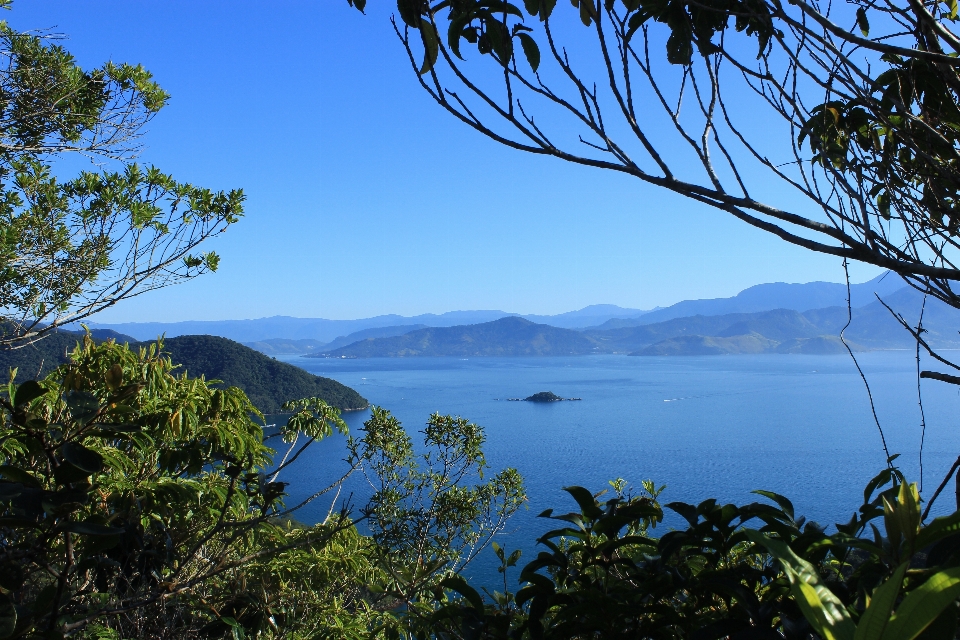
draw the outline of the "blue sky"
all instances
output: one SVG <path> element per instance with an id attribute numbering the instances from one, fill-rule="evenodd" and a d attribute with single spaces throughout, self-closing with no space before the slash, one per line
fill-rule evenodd
<path id="1" fill-rule="evenodd" d="M 95 319 L 102 322 L 254 318 L 275 315 L 345 319 L 392 313 L 407 315 L 463 309 L 497 309 L 525 313 L 558 313 L 601 302 L 642 309 L 668 305 L 683 299 L 727 296 L 760 282 L 843 281 L 840 260 L 794 248 L 724 214 L 625 177 L 514 152 L 478 135 L 440 110 L 417 85 L 388 21 L 390 1 L 370 0 L 367 17 L 347 7 L 346 0 L 311 0 L 276 3 L 18 0 L 5 17 L 17 29 L 49 29 L 69 36 L 65 45 L 87 67 L 110 60 L 144 64 L 173 98 L 150 125 L 141 162 L 152 163 L 182 180 L 217 189 L 242 187 L 248 195 L 245 219 L 209 246 L 223 257 L 219 273 L 123 302 Z M 855 281 L 868 280 L 880 271 L 856 265 L 851 272 Z"/>

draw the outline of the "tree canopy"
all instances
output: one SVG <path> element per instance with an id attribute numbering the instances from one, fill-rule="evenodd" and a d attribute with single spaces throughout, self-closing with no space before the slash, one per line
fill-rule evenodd
<path id="1" fill-rule="evenodd" d="M 858 0 L 847 3 L 765 0 L 572 0 L 571 5 L 553 0 L 398 0 L 394 26 L 418 81 L 439 106 L 476 131 L 514 149 L 625 174 L 725 212 L 801 247 L 886 268 L 908 277 L 919 289 L 960 306 L 951 282 L 960 279 L 958 233 L 960 94 L 960 40 L 955 32 L 957 9 L 955 3 Z M 778 199 L 768 180 L 772 176 L 789 195 Z M 347 0 L 363 11 L 367 0 Z"/>
<path id="2" fill-rule="evenodd" d="M 143 66 L 109 62 L 95 69 L 83 69 L 55 36 L 19 32 L 0 21 L 0 283 L 0 348 L 23 346 L 57 326 L 87 317 L 129 297 L 216 270 L 219 260 L 215 252 L 197 252 L 199 243 L 224 231 L 242 216 L 244 196 L 242 190 L 214 191 L 179 181 L 154 166 L 140 166 L 133 161 L 140 150 L 138 139 L 147 123 L 163 108 L 169 97 Z M 60 179 L 60 161 L 69 155 L 85 155 L 95 162 L 71 179 Z"/>

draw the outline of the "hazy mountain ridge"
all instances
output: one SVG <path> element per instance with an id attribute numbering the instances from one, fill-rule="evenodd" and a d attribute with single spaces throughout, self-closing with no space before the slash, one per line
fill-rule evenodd
<path id="1" fill-rule="evenodd" d="M 415 325 L 386 327 L 366 329 L 344 336 L 338 337 L 325 346 L 324 350 L 328 351 L 352 344 L 361 340 L 376 338 L 385 338 L 398 336 L 418 330 L 428 328 L 425 324 L 417 324 Z"/>
<path id="2" fill-rule="evenodd" d="M 336 340 L 386 336 L 354 335 L 359 332 L 382 329 L 400 334 L 403 327 L 450 327 L 484 323 L 506 317 L 522 317 L 535 323 L 570 329 L 592 328 L 602 330 L 656 323 L 682 317 L 724 315 L 734 313 L 752 313 L 782 308 L 798 311 L 846 305 L 846 285 L 834 283 L 814 282 L 803 284 L 770 283 L 753 286 L 730 298 L 682 301 L 669 307 L 647 311 L 606 304 L 591 305 L 578 310 L 554 315 L 508 313 L 497 310 L 453 311 L 441 314 L 425 314 L 408 317 L 392 314 L 353 320 L 335 320 L 281 316 L 244 320 L 126 323 L 90 323 L 91 328 L 116 330 L 142 341 L 153 340 L 162 335 L 173 337 L 181 335 L 216 335 L 244 343 L 264 342 L 258 348 L 269 354 L 281 353 L 271 341 L 289 341 L 282 347 L 288 349 L 303 348 L 293 353 L 306 353 L 313 350 L 292 342 L 309 340 L 328 346 Z M 854 307 L 873 302 L 873 291 L 886 296 L 905 285 L 899 277 L 888 273 L 867 282 L 851 286 Z M 347 342 L 333 347 L 346 346 Z"/>
<path id="3" fill-rule="evenodd" d="M 457 311 L 408 317 L 389 315 L 349 321 L 279 317 L 242 321 L 98 325 L 98 330 L 119 329 L 136 336 L 145 331 L 200 329 L 218 328 L 225 333 L 287 332 L 295 334 L 322 333 L 326 341 L 317 338 L 273 336 L 246 342 L 250 346 L 268 354 L 330 355 L 336 357 L 382 357 L 512 355 L 567 355 L 593 353 L 751 353 L 756 352 L 827 353 L 845 350 L 836 337 L 847 323 L 847 286 L 835 283 L 817 282 L 802 284 L 770 283 L 751 287 L 730 298 L 683 301 L 672 306 L 647 312 L 610 305 L 595 305 L 555 316 L 508 314 L 501 311 Z M 866 283 L 850 285 L 854 319 L 844 336 L 858 349 L 909 348 L 912 343 L 909 335 L 875 297 L 877 293 L 915 325 L 924 298 L 894 274 L 886 273 Z M 960 347 L 960 312 L 930 299 L 924 317 L 928 340 L 936 347 Z"/>
<path id="4" fill-rule="evenodd" d="M 787 309 L 801 312 L 836 306 L 846 306 L 847 289 L 845 284 L 821 282 L 812 282 L 803 284 L 769 283 L 752 286 L 729 298 L 686 300 L 664 308 L 655 310 L 636 318 L 615 318 L 590 329 L 604 330 L 658 323 L 677 318 L 697 316 L 717 316 L 738 313 L 753 313 L 778 309 Z M 907 284 L 896 274 L 887 272 L 867 282 L 850 285 L 851 307 L 857 308 L 876 301 L 875 293 L 883 297 L 890 295 L 904 288 Z"/>
<path id="5" fill-rule="evenodd" d="M 289 339 L 280 338 L 240 343 L 246 346 L 269 356 L 306 354 L 318 352 L 327 347 L 327 343 L 311 339 Z"/>
<path id="6" fill-rule="evenodd" d="M 534 322 L 569 328 L 578 328 L 599 324 L 613 318 L 635 318 L 647 312 L 643 310 L 622 308 L 615 305 L 601 304 L 555 315 L 517 314 L 497 310 L 453 311 L 441 314 L 425 314 L 408 317 L 393 314 L 354 320 L 330 320 L 318 318 L 299 318 L 284 316 L 245 320 L 126 323 L 87 323 L 92 327 L 115 330 L 132 336 L 141 341 L 153 340 L 162 335 L 173 337 L 181 335 L 217 335 L 243 343 L 264 342 L 271 340 L 315 340 L 325 344 L 363 331 L 411 326 L 434 327 L 448 327 L 484 323 L 506 317 L 522 317 Z"/>
<path id="7" fill-rule="evenodd" d="M 311 339 L 290 339 L 278 338 L 247 342 L 241 343 L 268 356 L 285 355 L 304 355 L 329 351 L 368 338 L 391 337 L 427 327 L 427 325 L 419 324 L 417 325 L 405 325 L 364 329 L 345 336 L 340 336 L 329 342 L 323 342 Z"/>
<path id="8" fill-rule="evenodd" d="M 522 356 L 581 355 L 598 352 L 600 348 L 595 342 L 581 332 L 534 323 L 521 317 L 508 317 L 485 323 L 450 327 L 436 327 L 417 330 L 400 336 L 366 339 L 326 353 L 327 357 L 406 357 L 439 356 L 472 357 L 485 356 Z M 321 357 L 318 353 L 307 357 Z"/>
<path id="9" fill-rule="evenodd" d="M 332 357 L 367 357 L 565 355 L 608 353 L 628 353 L 632 355 L 700 355 L 754 353 L 793 353 L 816 354 L 843 353 L 846 349 L 838 338 L 848 320 L 847 307 L 834 306 L 802 312 L 789 309 L 776 309 L 762 312 L 676 318 L 657 323 L 603 330 L 597 328 L 578 331 L 535 324 L 517 317 L 501 319 L 487 323 L 446 328 L 423 329 L 392 338 L 368 339 L 316 355 Z M 874 298 L 874 302 L 852 310 L 852 320 L 844 335 L 853 350 L 909 348 L 913 343 L 909 334 L 881 303 Z M 960 311 L 929 298 L 924 315 L 925 337 L 935 348 L 960 348 Z M 916 323 L 923 298 L 916 290 L 904 287 L 884 300 L 910 323 Z"/>

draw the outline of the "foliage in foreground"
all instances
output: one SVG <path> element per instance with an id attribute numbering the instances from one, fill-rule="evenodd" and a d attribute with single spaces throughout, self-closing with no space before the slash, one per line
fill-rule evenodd
<path id="1" fill-rule="evenodd" d="M 416 456 L 409 438 L 388 412 L 377 409 L 360 439 L 348 441 L 353 470 L 360 469 L 381 488 L 357 520 L 373 522 L 374 538 L 360 535 L 345 506 L 312 527 L 292 521 L 296 510 L 338 486 L 328 486 L 294 505 L 285 503 L 286 485 L 277 478 L 316 441 L 347 430 L 337 411 L 315 397 L 288 404 L 291 419 L 275 433 L 266 435 L 250 402 L 238 388 L 216 389 L 216 382 L 172 374 L 173 364 L 152 345 L 135 352 L 111 342 L 96 345 L 88 336 L 66 364 L 41 381 L 10 382 L 0 400 L 0 637 L 180 638 L 195 637 L 363 637 L 402 633 L 403 619 L 385 612 L 403 604 L 412 607 L 470 557 L 447 551 L 457 539 L 476 552 L 523 499 L 519 476 L 511 469 L 483 482 L 482 429 L 465 420 L 433 415 L 425 432 L 428 455 Z M 284 441 L 283 457 L 267 447 L 273 437 Z"/>
<path id="2" fill-rule="evenodd" d="M 665 507 L 683 516 L 687 526 L 652 537 L 664 514 L 659 489 L 647 482 L 638 496 L 616 481 L 612 498 L 570 486 L 578 510 L 566 514 L 542 513 L 558 525 L 538 540 L 546 549 L 520 570 L 520 589 L 512 591 L 507 577 L 521 556 L 493 545 L 502 563 L 503 591 L 487 591 L 487 600 L 459 574 L 523 502 L 522 481 L 510 468 L 486 478 L 482 428 L 461 418 L 431 415 L 419 446 L 388 411 L 376 407 L 358 437 L 347 440 L 347 461 L 372 487 L 372 497 L 352 514 L 346 505 L 315 526 L 301 525 L 291 518 L 298 508 L 338 486 L 334 484 L 293 505 L 279 476 L 317 440 L 346 429 L 337 412 L 316 398 L 290 403 L 291 420 L 276 433 L 265 435 L 247 398 L 237 389 L 216 389 L 211 382 L 171 374 L 172 363 L 151 347 L 136 352 L 109 342 L 97 346 L 88 338 L 65 365 L 40 382 L 10 383 L 0 401 L 3 418 L 0 447 L 0 638 L 554 638 L 802 639 L 875 640 L 955 638 L 960 590 L 960 512 L 922 525 L 917 490 L 892 466 L 869 482 L 857 514 L 833 533 L 796 515 L 787 497 L 758 491 L 767 501 L 743 505 L 668 503 Z M 267 444 L 273 437 L 284 443 L 277 454 Z"/>
<path id="3" fill-rule="evenodd" d="M 316 549 L 352 527 L 344 517 L 292 535 L 274 522 L 285 513 L 282 498 L 284 486 L 265 474 L 272 452 L 265 444 L 262 428 L 253 419 L 257 412 L 238 389 L 217 390 L 204 380 L 171 375 L 171 362 L 157 354 L 155 346 L 136 353 L 111 343 L 96 346 L 88 337 L 69 363 L 41 382 L 10 383 L 2 405 L 4 426 L 0 438 L 3 514 L 0 556 L 3 596 L 0 638 L 42 633 L 46 637 L 63 635 L 109 617 L 128 636 L 162 636 L 166 628 L 190 628 L 224 619 L 218 612 L 257 590 L 237 571 L 284 547 Z M 323 409 L 300 423 L 310 438 L 344 426 L 334 411 Z"/>
<path id="4" fill-rule="evenodd" d="M 0 349 L 26 345 L 61 325 L 80 320 L 123 299 L 216 270 L 220 259 L 215 252 L 196 252 L 202 241 L 220 234 L 242 217 L 245 196 L 241 190 L 215 191 L 179 181 L 155 167 L 132 163 L 139 150 L 137 139 L 148 122 L 165 106 L 169 97 L 141 65 L 107 63 L 97 68 L 84 70 L 56 38 L 34 32 L 19 32 L 0 20 L 0 320 Z M 64 156 L 82 154 L 98 162 L 64 181 Z M 9 8 L 10 0 L 2 1 L 0 7 Z"/>
<path id="5" fill-rule="evenodd" d="M 452 585 L 464 597 L 459 602 L 441 607 L 432 619 L 434 637 L 495 638 L 689 638 L 699 640 L 809 639 L 870 640 L 954 639 L 958 631 L 957 600 L 960 595 L 960 512 L 923 526 L 916 488 L 891 466 L 873 479 L 865 489 L 863 503 L 850 520 L 828 536 L 824 527 L 796 516 L 790 500 L 773 492 L 757 491 L 770 501 L 738 506 L 707 500 L 697 505 L 674 502 L 665 506 L 683 517 L 688 527 L 653 538 L 648 534 L 664 516 L 652 483 L 646 483 L 643 496 L 624 495 L 618 482 L 615 496 L 602 502 L 583 487 L 567 487 L 579 510 L 556 516 L 549 510 L 540 515 L 557 521 L 559 526 L 538 540 L 547 548 L 521 570 L 519 592 L 492 592 L 494 603 L 483 603 L 477 591 L 467 584 Z M 516 564 L 518 555 L 499 551 L 503 572 Z"/>

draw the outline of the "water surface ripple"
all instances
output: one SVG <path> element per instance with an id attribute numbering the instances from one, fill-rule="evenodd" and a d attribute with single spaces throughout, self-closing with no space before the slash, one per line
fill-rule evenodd
<path id="1" fill-rule="evenodd" d="M 863 385 L 849 356 L 770 355 L 695 357 L 600 356 L 525 358 L 383 358 L 346 360 L 285 357 L 286 361 L 354 388 L 372 403 L 390 409 L 411 433 L 419 430 L 432 412 L 463 416 L 485 427 L 487 459 L 493 469 L 515 466 L 525 478 L 530 507 L 514 517 L 500 542 L 511 548 L 523 547 L 525 561 L 535 556 L 534 539 L 548 524 L 534 516 L 549 507 L 566 511 L 574 506 L 561 487 L 577 484 L 595 491 L 608 487 L 607 481 L 621 476 L 636 487 L 645 478 L 667 486 L 665 501 L 698 502 L 707 498 L 743 503 L 757 499 L 750 490 L 768 489 L 791 497 L 798 512 L 825 525 L 847 520 L 858 505 L 864 483 L 884 466 L 885 459 Z M 858 356 L 872 389 L 891 452 L 902 454 L 899 464 L 911 480 L 919 481 L 920 418 L 916 385 L 916 363 L 910 351 L 869 352 Z M 956 427 L 958 390 L 944 383 L 924 380 L 923 389 L 927 423 L 923 494 L 929 496 L 960 451 L 960 432 Z M 343 439 L 324 441 L 281 478 L 293 483 L 293 497 L 308 494 L 343 470 Z M 544 390 L 582 401 L 543 404 L 505 401 Z M 359 478 L 352 479 L 345 493 L 361 504 L 369 489 Z M 321 519 L 331 505 L 322 499 L 300 515 L 305 520 Z M 345 414 L 353 434 L 362 426 L 368 411 Z M 496 575 L 487 557 L 474 569 L 483 579 Z M 939 512 L 952 511 L 954 497 L 945 492 Z M 669 517 L 664 527 L 681 526 L 677 516 Z"/>

